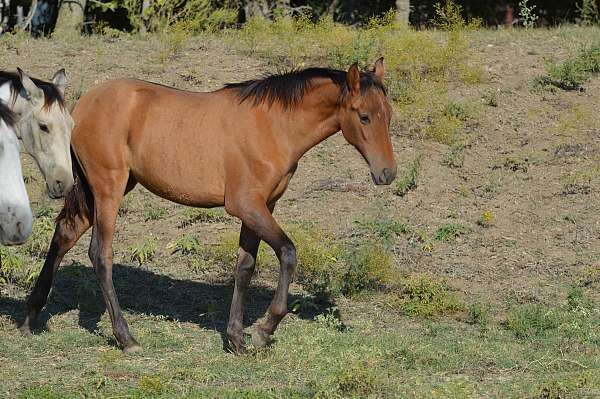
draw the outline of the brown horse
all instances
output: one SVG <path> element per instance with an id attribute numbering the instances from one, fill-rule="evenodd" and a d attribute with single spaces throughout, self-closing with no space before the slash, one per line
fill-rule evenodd
<path id="1" fill-rule="evenodd" d="M 225 206 L 226 212 L 242 220 L 234 290 L 227 331 L 228 337 L 236 353 L 244 353 L 243 332 L 244 297 L 254 270 L 258 246 L 262 239 L 272 247 L 280 262 L 279 282 L 273 299 L 263 319 L 256 323 L 251 339 L 256 346 L 266 345 L 287 311 L 288 288 L 296 265 L 296 251 L 294 245 L 272 216 L 275 203 L 284 193 L 302 155 L 321 141 L 340 130 L 349 143 L 355 146 L 369 165 L 375 184 L 390 184 L 397 174 L 389 131 L 392 112 L 383 83 L 384 67 L 380 58 L 372 71 L 361 73 L 355 63 L 347 72 L 321 68 L 312 68 L 229 85 L 218 91 L 209 93 L 192 93 L 137 80 L 114 80 L 97 86 L 82 97 L 73 111 L 75 126 L 72 136 L 76 183 L 60 215 L 43 269 L 28 300 L 26 318 L 21 330 L 30 335 L 32 325 L 46 302 L 55 272 L 66 253 L 89 228 L 93 227 L 89 256 L 99 279 L 116 338 L 126 353 L 139 350 L 140 346 L 131 335 L 118 303 L 112 280 L 112 244 L 118 209 L 123 196 L 139 183 L 157 195 L 181 204 L 197 207 Z"/>

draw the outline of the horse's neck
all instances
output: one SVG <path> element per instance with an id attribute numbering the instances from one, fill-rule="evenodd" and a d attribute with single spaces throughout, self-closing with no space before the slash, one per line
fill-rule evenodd
<path id="1" fill-rule="evenodd" d="M 297 109 L 288 112 L 297 112 L 296 117 L 289 118 L 290 122 L 290 127 L 289 132 L 294 135 L 298 148 L 297 147 L 298 158 L 315 146 L 340 130 L 340 126 L 338 114 L 340 93 L 339 87 L 330 82 L 312 88 L 310 92 L 306 94 L 304 99 Z"/>

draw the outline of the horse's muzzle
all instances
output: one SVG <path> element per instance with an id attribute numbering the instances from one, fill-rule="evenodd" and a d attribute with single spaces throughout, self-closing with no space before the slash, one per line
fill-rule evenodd
<path id="1" fill-rule="evenodd" d="M 384 168 L 381 172 L 376 175 L 372 171 L 371 174 L 374 183 L 377 185 L 388 185 L 392 183 L 395 178 L 397 173 L 397 169 Z"/>

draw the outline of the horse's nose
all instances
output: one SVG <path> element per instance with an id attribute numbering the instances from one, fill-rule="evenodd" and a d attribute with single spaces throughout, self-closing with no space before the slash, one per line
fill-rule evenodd
<path id="1" fill-rule="evenodd" d="M 50 184 L 48 186 L 48 193 L 51 198 L 56 199 L 63 197 L 66 193 L 65 192 L 65 185 L 64 181 L 60 180 L 55 180 Z"/>
<path id="2" fill-rule="evenodd" d="M 384 168 L 382 173 L 383 177 L 384 184 L 388 185 L 392 183 L 396 176 L 397 170 L 395 169 Z"/>

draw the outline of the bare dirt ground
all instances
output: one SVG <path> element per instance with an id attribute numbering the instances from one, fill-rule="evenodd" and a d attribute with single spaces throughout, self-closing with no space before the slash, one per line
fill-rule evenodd
<path id="1" fill-rule="evenodd" d="M 578 92 L 535 90 L 532 80 L 545 72 L 544 57 L 566 58 L 579 43 L 588 43 L 599 32 L 575 29 L 521 33 L 483 31 L 472 35 L 472 47 L 486 75 L 482 84 L 452 88 L 452 98 L 472 104 L 474 111 L 463 130 L 466 145 L 459 155 L 465 157 L 461 167 L 449 167 L 446 161 L 454 148 L 404 134 L 401 121 L 394 123 L 393 140 L 400 173 L 420 154 L 423 169 L 416 188 L 403 197 L 395 195 L 391 187 L 374 187 L 362 157 L 338 134 L 310 151 L 300 162 L 299 169 L 274 214 L 283 223 L 310 222 L 339 236 L 352 236 L 357 220 L 388 218 L 404 222 L 431 237 L 444 223 L 459 223 L 467 229 L 455 242 L 432 241 L 432 248 L 425 250 L 405 236 L 396 237 L 393 247 L 395 266 L 404 273 L 426 272 L 445 279 L 467 303 L 488 303 L 500 325 L 510 304 L 545 303 L 561 306 L 566 302 L 566 289 L 589 267 L 598 264 L 600 256 L 600 115 L 600 80 L 594 79 Z M 101 301 L 87 255 L 88 233 L 65 258 L 63 269 L 45 315 L 49 327 L 31 341 L 18 337 L 15 327 L 26 291 L 11 285 L 1 286 L 0 311 L 0 375 L 7 385 L 0 390 L 7 398 L 48 380 L 58 391 L 49 388 L 48 395 L 72 391 L 84 396 L 102 395 L 104 384 L 117 393 L 122 386 L 138 386 L 150 397 L 154 375 L 169 374 L 156 384 L 184 386 L 160 359 L 172 350 L 190 354 L 210 345 L 216 364 L 203 357 L 203 374 L 190 377 L 197 386 L 208 387 L 207 395 L 221 398 L 219 388 L 257 390 L 275 385 L 293 390 L 308 383 L 288 375 L 280 382 L 258 358 L 239 361 L 245 366 L 232 366 L 237 358 L 222 353 L 217 333 L 223 331 L 231 289 L 231 273 L 225 270 L 196 274 L 187 267 L 184 255 L 173 256 L 166 245 L 185 232 L 197 233 L 206 244 L 216 243 L 223 232 L 236 232 L 240 224 L 232 219 L 180 228 L 184 207 L 161 200 L 138 186 L 119 221 L 115 247 L 115 282 L 133 329 L 150 351 L 145 360 L 91 377 L 79 374 L 74 365 L 92 361 L 100 369 L 113 362 L 124 362 L 116 352 Z M 266 61 L 241 52 L 218 37 L 202 36 L 191 39 L 185 50 L 163 67 L 156 59 L 156 45 L 152 40 L 87 38 L 68 43 L 45 40 L 0 43 L 0 68 L 12 70 L 19 66 L 35 77 L 49 77 L 60 67 L 66 68 L 70 80 L 69 101 L 96 84 L 113 78 L 136 77 L 191 91 L 215 90 L 225 83 L 253 78 L 276 69 Z M 438 389 L 439 397 L 528 396 L 535 385 L 574 370 L 543 367 L 539 375 L 527 374 L 527 363 L 536 361 L 535 350 L 528 359 L 493 365 L 482 374 L 464 364 L 445 376 L 441 366 L 434 371 L 423 368 L 385 378 L 398 380 L 383 385 L 404 388 L 377 390 L 371 396 L 424 397 Z M 401 330 L 418 334 L 435 328 L 441 340 L 460 339 L 463 327 L 456 327 L 457 321 L 422 321 L 403 316 L 389 316 L 381 299 L 363 300 L 337 299 L 342 321 L 366 336 Z M 261 270 L 254 280 L 250 321 L 261 315 L 275 286 L 276 269 Z M 131 246 L 151 235 L 157 240 L 157 255 L 148 264 L 138 268 L 130 259 Z M 35 180 L 28 185 L 35 208 L 50 205 L 56 212 L 62 204 L 48 200 L 41 191 L 42 179 L 28 158 L 23 159 Z M 293 335 L 293 329 L 313 316 L 301 314 L 287 318 L 277 344 Z M 147 220 L 146 208 L 155 206 L 168 210 L 159 220 Z M 212 374 L 218 362 L 233 379 L 224 383 Z M 478 222 L 485 211 L 493 213 L 493 225 L 483 228 Z M 64 371 L 50 372 L 54 367 L 64 367 L 79 376 L 70 381 Z M 254 383 L 243 380 L 244 367 L 253 368 Z M 431 382 L 431 390 L 416 388 L 419 378 Z M 94 347 L 87 355 L 70 344 Z M 304 290 L 294 283 L 292 294 L 302 298 Z M 53 356 L 44 359 L 44 345 L 51 345 Z M 492 92 L 497 106 L 488 105 L 485 99 Z M 286 346 L 286 356 L 295 358 L 293 346 Z M 465 381 L 470 388 L 461 391 L 457 381 Z M 159 329 L 166 331 L 178 330 L 176 339 Z M 158 387 L 155 396 L 171 393 Z M 89 333 L 100 319 L 100 331 Z M 599 292 L 592 290 L 588 294 L 597 301 Z M 199 370 L 193 360 L 187 369 Z M 489 390 L 474 388 L 489 383 Z M 151 362 L 153 372 L 143 369 Z M 454 329 L 444 338 L 444 329 Z M 64 334 L 75 334 L 70 342 Z"/>

